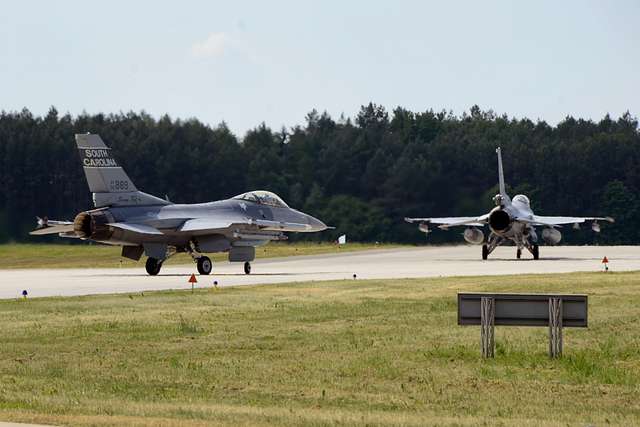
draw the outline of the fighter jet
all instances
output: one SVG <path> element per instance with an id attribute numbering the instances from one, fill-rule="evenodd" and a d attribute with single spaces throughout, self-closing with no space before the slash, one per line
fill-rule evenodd
<path id="1" fill-rule="evenodd" d="M 112 156 L 111 151 L 97 134 L 77 134 L 75 138 L 90 191 L 93 195 L 94 209 L 78 213 L 73 221 L 57 221 L 38 218 L 38 226 L 30 235 L 57 234 L 61 237 L 72 238 L 122 246 L 122 256 L 136 261 L 146 254 L 146 270 L 149 275 L 158 275 L 164 261 L 177 252 L 185 252 L 191 255 L 200 274 L 207 275 L 212 272 L 212 261 L 204 253 L 228 252 L 229 262 L 244 262 L 244 273 L 251 274 L 251 263 L 255 258 L 255 248 L 271 241 L 286 240 L 285 232 L 318 232 L 329 228 L 320 220 L 291 208 L 276 194 L 266 191 L 250 191 L 226 200 L 195 204 L 174 204 L 167 200 L 139 191 L 129 177 Z"/>
<path id="2" fill-rule="evenodd" d="M 538 237 L 535 226 L 544 227 L 542 231 L 542 238 L 547 244 L 554 245 L 560 242 L 562 236 L 558 228 L 566 224 L 573 224 L 575 228 L 579 228 L 579 224 L 592 220 L 592 230 L 600 233 L 600 225 L 598 221 L 614 222 L 612 217 L 583 217 L 541 216 L 535 215 L 531 209 L 528 197 L 522 194 L 514 196 L 513 200 L 506 194 L 501 153 L 501 149 L 497 147 L 496 151 L 498 159 L 499 194 L 494 196 L 493 200 L 496 206 L 489 213 L 475 217 L 413 218 L 404 218 L 409 223 L 419 223 L 419 229 L 426 233 L 430 233 L 430 226 L 436 224 L 440 229 L 447 230 L 451 227 L 460 226 L 466 226 L 463 236 L 466 241 L 471 244 L 482 245 L 482 259 L 486 260 L 488 256 L 496 247 L 505 242 L 513 241 L 517 247 L 516 256 L 520 260 L 523 247 L 530 252 L 535 260 L 539 260 L 539 252 Z M 485 225 L 489 225 L 490 232 L 487 242 L 481 228 Z"/>

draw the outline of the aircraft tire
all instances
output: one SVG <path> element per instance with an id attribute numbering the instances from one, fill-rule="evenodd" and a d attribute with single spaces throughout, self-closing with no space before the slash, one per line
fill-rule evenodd
<path id="1" fill-rule="evenodd" d="M 482 247 L 482 258 L 483 260 L 487 260 L 488 256 L 489 253 L 488 248 L 486 244 L 483 244 Z"/>
<path id="2" fill-rule="evenodd" d="M 247 275 L 251 273 L 251 266 L 250 262 L 245 262 L 244 265 L 244 271 Z"/>
<path id="3" fill-rule="evenodd" d="M 522 252 L 521 249 L 517 249 L 516 255 L 517 259 L 521 259 Z"/>
<path id="4" fill-rule="evenodd" d="M 538 260 L 539 258 L 539 246 L 534 244 L 532 253 L 534 260 Z"/>
<path id="5" fill-rule="evenodd" d="M 203 256 L 197 259 L 197 268 L 198 272 L 202 275 L 208 275 L 211 273 L 212 269 L 212 263 L 209 257 L 205 256 Z"/>
<path id="6" fill-rule="evenodd" d="M 146 270 L 149 275 L 153 276 L 157 275 L 160 271 L 162 265 L 162 261 L 149 257 L 146 262 L 145 267 Z"/>

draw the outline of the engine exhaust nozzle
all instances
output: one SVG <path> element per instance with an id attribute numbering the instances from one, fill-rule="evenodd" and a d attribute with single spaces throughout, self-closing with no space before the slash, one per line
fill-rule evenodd
<path id="1" fill-rule="evenodd" d="M 489 219 L 489 224 L 492 229 L 496 231 L 506 231 L 510 227 L 511 223 L 511 218 L 509 214 L 503 210 L 497 209 L 490 214 Z"/>

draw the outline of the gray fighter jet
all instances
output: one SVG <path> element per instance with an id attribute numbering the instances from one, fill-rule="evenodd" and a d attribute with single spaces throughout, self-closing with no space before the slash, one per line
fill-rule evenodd
<path id="1" fill-rule="evenodd" d="M 612 217 L 583 217 L 539 216 L 534 214 L 530 207 L 530 202 L 527 196 L 521 194 L 514 196 L 513 200 L 506 194 L 501 154 L 501 149 L 497 147 L 499 184 L 499 193 L 493 199 L 496 207 L 486 214 L 476 217 L 415 218 L 404 218 L 409 223 L 419 223 L 419 229 L 426 233 L 430 233 L 430 226 L 434 224 L 444 230 L 457 226 L 466 226 L 463 236 L 468 243 L 482 245 L 482 259 L 486 260 L 491 252 L 499 245 L 508 241 L 513 241 L 517 247 L 516 256 L 520 260 L 523 248 L 529 250 L 535 260 L 539 259 L 539 253 L 538 236 L 534 227 L 543 226 L 542 237 L 547 244 L 555 245 L 560 242 L 562 236 L 558 228 L 566 224 L 573 224 L 575 228 L 579 228 L 579 224 L 592 220 L 592 231 L 601 232 L 599 221 L 615 222 Z M 481 228 L 485 225 L 489 225 L 490 233 L 487 242 Z"/>
<path id="2" fill-rule="evenodd" d="M 197 265 L 198 273 L 206 275 L 212 271 L 212 261 L 203 253 L 228 252 L 230 262 L 244 262 L 244 273 L 251 273 L 251 263 L 255 258 L 255 248 L 275 240 L 286 240 L 285 232 L 317 232 L 329 228 L 320 220 L 291 208 L 276 194 L 266 191 L 251 191 L 226 200 L 197 204 L 174 204 L 169 201 L 139 191 L 122 168 L 116 162 L 98 134 L 77 134 L 76 140 L 84 170 L 96 209 L 79 213 L 73 221 L 56 221 L 38 218 L 38 228 L 29 234 L 36 235 L 57 234 L 62 237 L 89 240 L 106 244 L 122 246 L 122 256 L 138 261 L 144 253 L 147 257 L 146 270 L 150 275 L 157 275 L 164 261 L 177 252 L 189 253 Z"/>

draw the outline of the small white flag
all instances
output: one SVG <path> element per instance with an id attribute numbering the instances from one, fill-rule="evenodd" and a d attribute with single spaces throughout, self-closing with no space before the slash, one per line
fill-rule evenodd
<path id="1" fill-rule="evenodd" d="M 343 235 L 339 236 L 338 240 L 338 244 L 341 245 L 347 244 L 346 243 L 346 235 Z"/>

